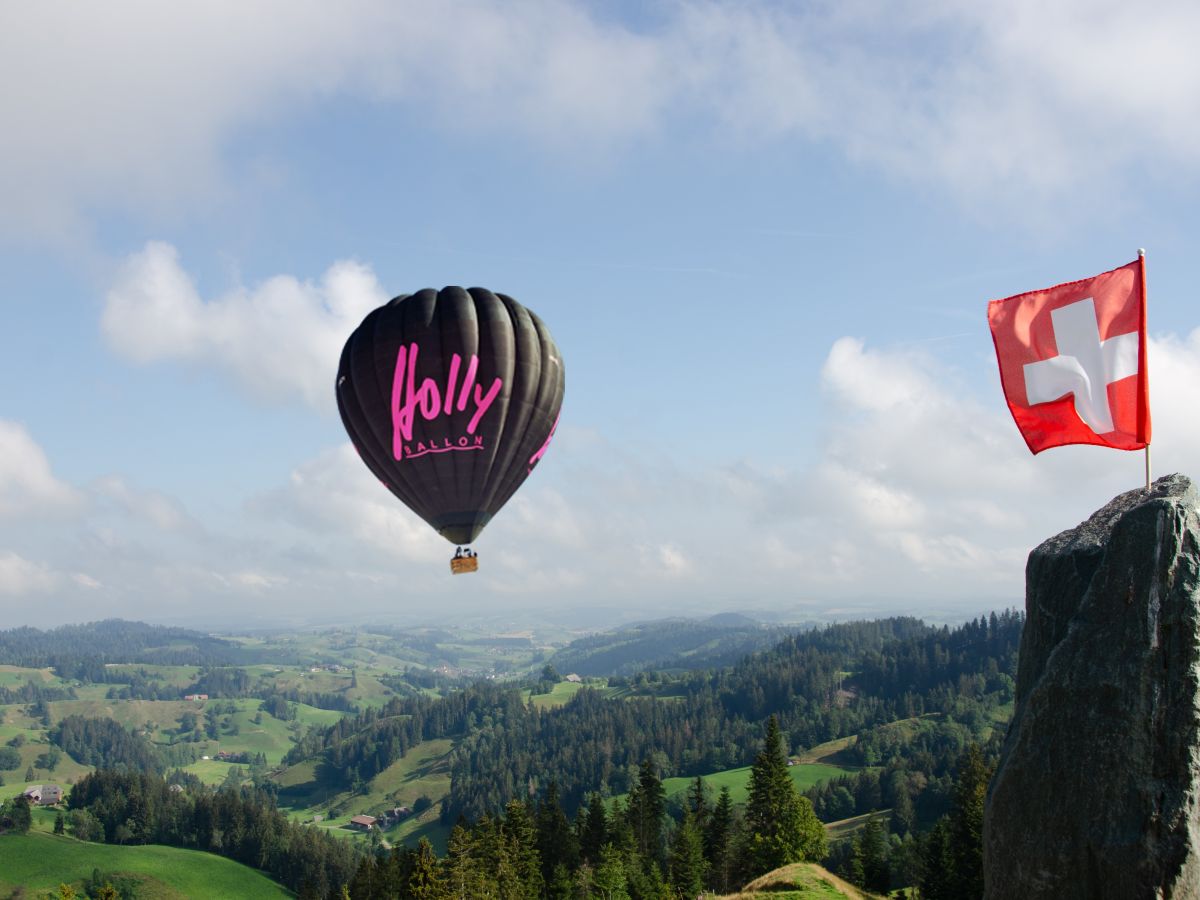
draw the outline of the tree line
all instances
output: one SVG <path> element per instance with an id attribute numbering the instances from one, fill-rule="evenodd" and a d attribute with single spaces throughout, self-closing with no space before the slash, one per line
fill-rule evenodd
<path id="1" fill-rule="evenodd" d="M 72 789 L 68 801 L 67 827 L 79 839 L 114 844 L 163 844 L 215 853 L 261 870 L 280 883 L 307 898 L 339 898 L 341 887 L 350 882 L 359 862 L 358 852 L 348 843 L 315 828 L 294 823 L 276 809 L 272 795 L 250 787 L 225 788 L 213 794 L 195 780 L 177 779 L 174 785 L 158 775 L 100 770 L 83 777 Z"/>
<path id="2" fill-rule="evenodd" d="M 782 737 L 775 719 L 770 720 L 751 772 L 748 803 L 743 814 L 734 808 L 727 787 L 714 802 L 702 779 L 697 779 L 678 822 L 670 820 L 660 775 L 651 760 L 643 760 L 627 800 L 610 802 L 592 793 L 572 821 L 562 807 L 556 784 L 550 782 L 536 804 L 513 798 L 496 815 L 485 815 L 471 823 L 461 819 L 453 828 L 445 857 L 439 859 L 424 838 L 416 848 L 401 848 L 362 860 L 346 892 L 355 900 L 418 898 L 425 900 L 484 897 L 559 900 L 660 900 L 667 897 L 692 897 L 707 889 L 727 892 L 740 883 L 791 862 L 822 860 L 827 850 L 824 831 L 806 798 L 799 796 L 788 773 Z"/>
<path id="3" fill-rule="evenodd" d="M 46 630 L 28 627 L 0 630 L 0 663 L 31 668 L 53 667 L 60 678 L 102 682 L 104 663 L 136 663 L 170 665 L 232 664 L 245 663 L 264 655 L 260 650 L 249 651 L 236 643 L 184 628 L 148 625 L 144 623 L 111 619 L 84 624 L 66 625 Z"/>
<path id="4" fill-rule="evenodd" d="M 310 731 L 284 758 L 288 765 L 317 756 L 319 778 L 346 788 L 367 782 L 422 740 L 455 736 L 450 794 L 441 811 L 446 825 L 463 816 L 472 821 L 502 809 L 509 801 L 555 781 L 566 810 L 575 812 L 591 791 L 613 796 L 627 792 L 636 781 L 639 761 L 652 758 L 666 775 L 693 776 L 750 764 L 767 718 L 776 716 L 789 751 L 854 734 L 865 734 L 859 765 L 880 765 L 879 753 L 898 754 L 879 728 L 896 720 L 934 713 L 944 717 L 952 734 L 941 736 L 955 752 L 988 728 L 996 706 L 1010 698 L 1023 615 L 1010 611 L 955 628 L 934 628 L 906 617 L 831 626 L 791 636 L 767 651 L 747 656 L 732 669 L 643 678 L 646 694 L 615 698 L 586 687 L 562 707 L 545 710 L 524 702 L 517 687 L 480 682 L 441 699 L 397 696 L 382 708 L 346 718 L 326 729 Z M 940 778 L 954 757 L 917 748 L 918 761 L 911 766 Z"/>

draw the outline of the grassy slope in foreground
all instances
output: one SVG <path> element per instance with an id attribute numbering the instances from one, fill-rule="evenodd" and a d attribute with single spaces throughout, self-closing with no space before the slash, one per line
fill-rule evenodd
<path id="1" fill-rule="evenodd" d="M 27 835 L 0 835 L 0 890 L 10 891 L 19 886 L 33 890 L 56 889 L 60 883 L 75 883 L 91 877 L 93 869 L 147 876 L 151 880 L 138 895 L 148 898 L 280 898 L 295 896 L 256 870 L 219 856 L 198 851 L 157 845 L 121 846 L 84 842 L 68 837 L 30 831 Z"/>
<path id="2" fill-rule="evenodd" d="M 818 865 L 809 863 L 797 863 L 775 870 L 752 881 L 739 893 L 727 895 L 725 900 L 750 900 L 754 898 L 776 900 L 866 900 L 880 896 L 857 888 Z"/>

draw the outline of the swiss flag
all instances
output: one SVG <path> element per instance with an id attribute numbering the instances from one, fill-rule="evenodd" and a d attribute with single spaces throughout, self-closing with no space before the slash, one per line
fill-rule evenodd
<path id="1" fill-rule="evenodd" d="M 1151 434 L 1146 357 L 1145 260 L 1141 255 L 1135 262 L 1087 279 L 989 302 L 988 317 L 1008 406 L 1032 454 L 1066 444 L 1093 444 L 1128 450 L 1142 449 L 1150 443 Z"/>

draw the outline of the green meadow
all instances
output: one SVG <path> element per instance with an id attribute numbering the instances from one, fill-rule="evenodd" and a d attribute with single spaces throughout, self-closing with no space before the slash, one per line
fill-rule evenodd
<path id="1" fill-rule="evenodd" d="M 870 820 L 879 820 L 887 826 L 892 812 L 891 808 L 872 812 L 825 824 L 826 834 L 831 843 L 851 837 L 865 826 Z"/>
<path id="2" fill-rule="evenodd" d="M 532 700 L 535 706 L 540 709 L 547 709 L 561 706 L 568 702 L 577 692 L 583 688 L 583 684 L 572 682 L 562 681 L 555 684 L 550 693 L 532 695 Z M 530 701 L 531 693 L 527 690 L 523 695 L 526 702 Z"/>
<path id="3" fill-rule="evenodd" d="M 399 806 L 412 807 L 419 797 L 428 797 L 432 802 L 427 810 L 407 818 L 382 834 L 389 843 L 416 843 L 420 837 L 427 837 L 442 853 L 450 830 L 438 822 L 439 803 L 450 791 L 449 755 L 454 743 L 449 738 L 424 741 L 370 780 L 364 794 L 332 789 L 316 780 L 314 760 L 292 766 L 274 777 L 280 787 L 278 799 L 280 807 L 293 818 L 308 822 L 320 817 L 319 826 L 357 841 L 366 840 L 365 836 L 349 829 L 350 818 L 360 814 L 376 815 L 384 809 Z"/>
<path id="4" fill-rule="evenodd" d="M 27 891 L 55 890 L 63 882 L 78 889 L 93 871 L 129 873 L 143 879 L 137 895 L 144 900 L 175 900 L 179 898 L 241 898 L 247 900 L 290 897 L 294 895 L 258 871 L 219 856 L 198 851 L 156 845 L 122 846 L 82 842 L 70 837 L 32 831 L 25 835 L 0 835 L 0 891 L 10 894 L 23 887 Z"/>
<path id="5" fill-rule="evenodd" d="M 801 763 L 789 767 L 789 774 L 798 790 L 802 792 L 813 786 L 836 777 L 857 772 L 859 768 L 820 763 Z M 704 781 L 711 791 L 714 799 L 723 787 L 729 788 L 732 801 L 736 804 L 743 804 L 748 800 L 751 766 L 723 771 L 703 776 Z M 694 777 L 674 777 L 663 780 L 663 786 L 668 799 L 684 794 L 694 781 Z"/>

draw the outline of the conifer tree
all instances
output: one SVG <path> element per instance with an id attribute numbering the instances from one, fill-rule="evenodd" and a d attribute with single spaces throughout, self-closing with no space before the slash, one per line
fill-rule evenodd
<path id="1" fill-rule="evenodd" d="M 606 844 L 601 848 L 599 861 L 594 870 L 592 882 L 594 895 L 601 900 L 629 900 L 627 885 L 626 867 L 618 848 L 611 844 Z"/>
<path id="2" fill-rule="evenodd" d="M 979 745 L 971 743 L 960 758 L 954 790 L 954 805 L 950 819 L 951 850 L 954 866 L 954 886 L 961 897 L 982 897 L 984 889 L 982 852 L 984 804 L 991 771 L 985 762 Z"/>
<path id="3" fill-rule="evenodd" d="M 608 818 L 603 799 L 599 794 L 594 793 L 589 797 L 585 814 L 581 816 L 582 826 L 580 833 L 580 850 L 582 858 L 594 867 L 598 866 L 602 848 L 609 840 Z"/>
<path id="4" fill-rule="evenodd" d="M 562 864 L 570 873 L 578 864 L 578 849 L 573 832 L 559 802 L 557 784 L 551 781 L 539 805 L 536 818 L 537 846 L 544 882 L 549 885 L 554 882 L 555 866 Z"/>
<path id="5" fill-rule="evenodd" d="M 728 786 L 723 786 L 710 817 L 704 833 L 704 845 L 705 857 L 709 867 L 709 882 L 712 887 L 721 892 L 728 892 L 732 886 L 732 851 L 735 823 L 731 795 Z"/>
<path id="6" fill-rule="evenodd" d="M 860 883 L 869 890 L 886 893 L 890 885 L 890 870 L 886 835 L 882 823 L 877 819 L 873 818 L 868 820 L 857 839 L 862 861 L 863 879 Z"/>
<path id="7" fill-rule="evenodd" d="M 948 818 L 943 817 L 921 838 L 920 861 L 921 873 L 919 882 L 921 900 L 957 900 L 955 870 L 952 843 Z"/>
<path id="8" fill-rule="evenodd" d="M 437 858 L 430 843 L 427 838 L 421 837 L 417 850 L 412 862 L 412 867 L 408 877 L 407 894 L 414 900 L 443 900 L 447 896 L 440 872 Z"/>
<path id="9" fill-rule="evenodd" d="M 706 828 L 710 812 L 708 800 L 708 788 L 701 776 L 697 776 L 689 786 L 687 797 L 687 804 L 696 827 L 702 834 Z"/>
<path id="10" fill-rule="evenodd" d="M 638 853 L 648 864 L 661 862 L 663 855 L 662 829 L 665 812 L 665 791 L 651 760 L 647 758 L 640 765 L 637 787 L 630 793 L 628 815 L 634 834 Z"/>
<path id="11" fill-rule="evenodd" d="M 455 900 L 470 900 L 474 897 L 482 895 L 484 888 L 484 875 L 482 862 L 477 853 L 474 835 L 461 824 L 456 824 L 451 831 L 447 846 L 447 854 L 443 862 L 447 895 Z"/>
<path id="12" fill-rule="evenodd" d="M 24 794 L 19 794 L 0 808 L 0 831 L 10 830 L 20 834 L 28 833 L 32 823 L 32 815 L 29 800 Z"/>
<path id="13" fill-rule="evenodd" d="M 531 900 L 541 897 L 543 880 L 540 856 L 537 847 L 537 828 L 532 814 L 527 804 L 520 800 L 510 800 L 505 809 L 504 831 L 508 846 L 508 852 L 520 889 L 520 895 Z"/>
<path id="14" fill-rule="evenodd" d="M 753 877 L 789 863 L 808 860 L 817 862 L 826 855 L 827 845 L 824 831 L 807 798 L 799 796 L 788 770 L 781 736 L 776 718 L 772 716 L 768 721 L 763 746 L 752 767 L 745 820 L 746 832 L 744 846 L 743 865 L 748 876 Z"/>
<path id="15" fill-rule="evenodd" d="M 682 820 L 672 837 L 669 859 L 669 868 L 670 878 L 677 895 L 686 898 L 697 897 L 702 891 L 705 884 L 707 866 L 703 851 L 703 841 L 690 810 L 685 809 Z"/>

